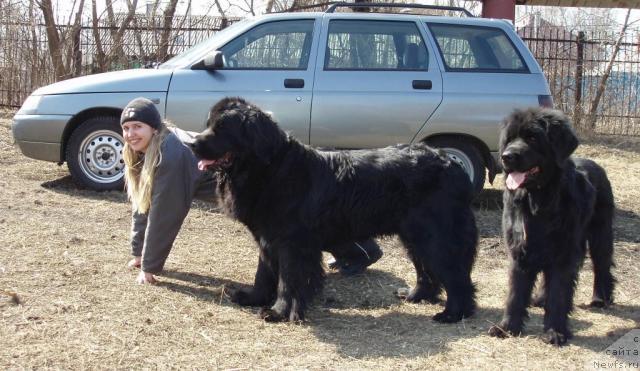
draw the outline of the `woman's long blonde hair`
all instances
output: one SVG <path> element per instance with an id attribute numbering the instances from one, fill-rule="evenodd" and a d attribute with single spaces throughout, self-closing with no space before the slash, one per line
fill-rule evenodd
<path id="1" fill-rule="evenodd" d="M 139 213 L 146 214 L 150 207 L 154 176 L 156 169 L 162 160 L 161 145 L 169 132 L 165 123 L 162 123 L 161 127 L 152 137 L 147 148 L 145 153 L 135 151 L 126 142 L 123 149 L 123 157 L 125 164 L 125 183 L 129 200 L 132 202 L 133 209 Z"/>

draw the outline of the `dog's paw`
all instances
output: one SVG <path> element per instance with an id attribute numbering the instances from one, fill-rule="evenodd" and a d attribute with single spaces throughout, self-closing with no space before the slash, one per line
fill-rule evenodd
<path id="1" fill-rule="evenodd" d="M 596 308 L 603 308 L 607 307 L 607 305 L 604 300 L 598 299 L 596 300 L 592 300 L 589 305 L 589 307 Z"/>
<path id="2" fill-rule="evenodd" d="M 488 334 L 493 337 L 501 338 L 505 338 L 510 336 L 511 335 L 500 326 L 496 325 L 495 325 L 488 329 Z"/>
<path id="3" fill-rule="evenodd" d="M 248 292 L 244 290 L 240 289 L 233 289 L 228 291 L 228 293 L 229 297 L 232 302 L 242 306 L 245 306 L 249 296 Z"/>
<path id="4" fill-rule="evenodd" d="M 522 330 L 518 328 L 510 328 L 509 324 L 503 322 L 497 325 L 493 325 L 488 331 L 489 335 L 493 337 L 502 338 L 506 338 L 512 336 L 519 336 L 522 332 Z"/>
<path id="5" fill-rule="evenodd" d="M 270 308 L 261 308 L 258 312 L 258 317 L 262 319 L 266 322 L 280 322 L 284 321 L 288 318 L 286 317 L 280 313 Z"/>
<path id="6" fill-rule="evenodd" d="M 433 316 L 433 320 L 442 323 L 452 323 L 459 322 L 463 317 L 462 313 L 453 313 L 447 310 L 444 310 L 444 311 L 437 314 Z"/>
<path id="7" fill-rule="evenodd" d="M 395 295 L 402 300 L 412 303 L 419 303 L 424 300 L 429 303 L 434 304 L 440 303 L 442 301 L 437 293 L 430 293 L 423 290 L 416 290 L 416 288 L 411 289 L 409 288 L 400 288 L 395 291 Z"/>
<path id="8" fill-rule="evenodd" d="M 570 333 L 568 332 L 561 332 L 554 330 L 549 330 L 545 335 L 544 342 L 557 346 L 561 346 L 566 344 L 568 340 L 572 337 Z"/>
<path id="9" fill-rule="evenodd" d="M 594 308 L 606 308 L 613 304 L 613 300 L 605 300 L 601 298 L 593 298 L 591 302 L 589 303 L 589 307 Z"/>
<path id="10" fill-rule="evenodd" d="M 411 288 L 405 287 L 401 288 L 398 288 L 398 289 L 394 291 L 395 296 L 403 300 L 407 300 L 406 299 L 409 295 L 411 291 Z"/>
<path id="11" fill-rule="evenodd" d="M 287 315 L 286 313 L 282 313 L 272 308 L 261 308 L 258 312 L 258 317 L 262 319 L 266 322 L 284 322 L 288 321 L 292 323 L 300 323 L 304 322 L 304 318 L 302 314 L 294 311 L 292 311 Z"/>
<path id="12" fill-rule="evenodd" d="M 291 313 L 289 315 L 289 322 L 293 323 L 300 324 L 304 322 L 304 317 L 302 313 L 294 312 L 296 311 L 291 311 Z"/>

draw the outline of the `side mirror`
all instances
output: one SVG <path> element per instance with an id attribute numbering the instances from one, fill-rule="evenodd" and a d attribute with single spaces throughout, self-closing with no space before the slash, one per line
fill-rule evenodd
<path id="1" fill-rule="evenodd" d="M 207 55 L 203 60 L 193 65 L 191 69 L 201 69 L 213 71 L 220 69 L 224 67 L 224 59 L 223 55 L 221 51 L 216 51 L 211 54 Z"/>

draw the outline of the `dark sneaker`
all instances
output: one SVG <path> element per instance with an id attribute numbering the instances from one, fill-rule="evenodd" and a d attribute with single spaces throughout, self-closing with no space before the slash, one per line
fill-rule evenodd
<path id="1" fill-rule="evenodd" d="M 340 259 L 334 258 L 328 262 L 328 266 L 330 269 L 339 271 L 344 276 L 352 276 L 364 272 L 366 268 L 376 262 L 382 257 L 383 253 L 379 246 L 372 240 L 362 243 L 355 243 L 358 248 L 362 251 L 361 255 L 354 259 L 338 258 Z"/>

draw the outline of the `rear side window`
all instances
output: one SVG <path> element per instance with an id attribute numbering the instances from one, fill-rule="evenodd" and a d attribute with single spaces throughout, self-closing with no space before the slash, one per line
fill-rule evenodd
<path id="1" fill-rule="evenodd" d="M 297 20 L 295 21 L 284 21 L 272 22 L 260 25 L 241 35 L 224 46 L 221 50 L 225 58 L 225 69 L 307 69 L 311 47 L 314 20 Z"/>
<path id="2" fill-rule="evenodd" d="M 428 66 L 428 56 L 426 47 L 415 22 L 340 20 L 332 20 L 329 25 L 329 31 L 325 57 L 325 70 L 426 70 Z"/>
<path id="3" fill-rule="evenodd" d="M 520 54 L 506 34 L 500 28 L 471 26 L 449 25 L 432 23 L 427 25 L 435 38 L 447 71 L 454 71 L 505 72 L 529 72 Z"/>

